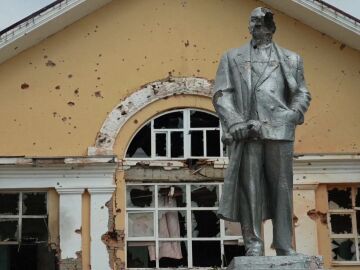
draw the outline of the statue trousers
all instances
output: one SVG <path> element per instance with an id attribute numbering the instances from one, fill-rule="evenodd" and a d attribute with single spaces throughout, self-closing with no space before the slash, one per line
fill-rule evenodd
<path id="1" fill-rule="evenodd" d="M 244 142 L 244 150 L 242 163 L 239 176 L 242 193 L 240 205 L 241 221 L 242 232 L 246 249 L 261 247 L 263 248 L 263 243 L 261 235 L 262 219 L 262 210 L 264 206 L 270 210 L 273 226 L 273 247 L 276 249 L 289 250 L 291 247 L 293 231 L 292 223 L 293 217 L 293 141 L 260 140 L 258 141 L 253 140 Z M 266 191 L 266 196 L 262 193 Z"/>

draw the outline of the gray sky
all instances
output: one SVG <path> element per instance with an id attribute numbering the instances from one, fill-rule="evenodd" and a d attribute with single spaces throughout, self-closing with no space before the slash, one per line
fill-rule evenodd
<path id="1" fill-rule="evenodd" d="M 1 11 L 0 16 L 0 30 L 1 30 L 20 20 L 38 10 L 54 1 L 55 0 L 0 0 Z M 356 17 L 360 19 L 360 0 L 323 0 L 335 6 Z M 286 0 L 278 0 L 281 1 L 288 1 Z"/>

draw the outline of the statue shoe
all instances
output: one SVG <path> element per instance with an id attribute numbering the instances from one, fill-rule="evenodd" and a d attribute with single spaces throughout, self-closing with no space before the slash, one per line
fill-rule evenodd
<path id="1" fill-rule="evenodd" d="M 292 250 L 291 248 L 286 250 L 282 249 L 276 249 L 276 252 L 277 256 L 303 256 L 303 254 L 296 252 L 293 248 Z"/>

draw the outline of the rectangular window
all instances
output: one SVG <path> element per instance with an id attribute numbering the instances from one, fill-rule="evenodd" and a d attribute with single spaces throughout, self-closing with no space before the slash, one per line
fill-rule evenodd
<path id="1" fill-rule="evenodd" d="M 25 269 L 29 270 L 42 269 L 45 267 L 50 270 L 54 270 L 58 268 L 56 260 L 55 251 L 50 249 L 48 243 L 48 221 L 47 192 L 37 192 L 25 191 L 23 192 L 0 192 L 0 269 L 4 270 L 17 269 Z"/>
<path id="2" fill-rule="evenodd" d="M 242 242 L 241 231 L 239 223 L 225 222 L 217 217 L 216 213 L 218 209 L 220 192 L 222 187 L 221 183 L 170 183 L 142 184 L 128 184 L 126 194 L 127 211 L 126 216 L 126 246 L 127 268 L 147 268 L 206 267 L 226 267 L 234 256 L 244 255 L 245 251 Z"/>
<path id="3" fill-rule="evenodd" d="M 327 217 L 330 234 L 332 257 L 333 262 L 360 262 L 360 256 L 359 252 L 360 244 L 360 186 L 348 186 L 344 187 L 338 186 L 337 187 L 328 187 L 328 203 L 329 209 Z"/>

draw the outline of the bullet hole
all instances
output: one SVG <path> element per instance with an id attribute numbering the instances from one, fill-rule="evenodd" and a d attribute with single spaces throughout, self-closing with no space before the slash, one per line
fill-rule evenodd
<path id="1" fill-rule="evenodd" d="M 72 78 L 73 76 L 74 75 L 70 74 L 69 73 L 68 78 Z"/>
<path id="2" fill-rule="evenodd" d="M 52 113 L 54 118 L 55 117 L 57 116 L 57 112 L 54 112 Z"/>
<path id="3" fill-rule="evenodd" d="M 22 84 L 21 85 L 21 89 L 28 89 L 29 88 L 29 84 L 25 83 L 24 83 Z"/>
<path id="4" fill-rule="evenodd" d="M 186 48 L 187 47 L 190 45 L 189 40 L 188 39 L 184 44 Z"/>
<path id="5" fill-rule="evenodd" d="M 44 55 L 43 58 L 46 59 L 49 57 L 46 55 Z"/>
<path id="6" fill-rule="evenodd" d="M 87 35 L 89 36 L 90 34 L 88 31 Z"/>
<path id="7" fill-rule="evenodd" d="M 52 150 L 52 147 L 49 147 L 49 150 Z"/>
<path id="8" fill-rule="evenodd" d="M 102 54 L 99 54 L 98 57 L 102 57 Z"/>
<path id="9" fill-rule="evenodd" d="M 300 139 L 297 141 L 300 143 L 303 141 Z"/>
<path id="10" fill-rule="evenodd" d="M 78 229 L 77 230 L 76 228 L 75 233 L 80 234 L 82 233 L 82 228 Z"/>
<path id="11" fill-rule="evenodd" d="M 123 57 L 122 59 L 123 63 L 125 60 Z"/>
<path id="12" fill-rule="evenodd" d="M 66 133 L 70 135 L 71 135 L 71 134 L 70 130 L 69 132 Z"/>
<path id="13" fill-rule="evenodd" d="M 34 63 L 30 62 L 28 63 L 31 65 Z"/>
<path id="14" fill-rule="evenodd" d="M 62 117 L 62 121 L 65 122 L 67 121 L 67 117 Z"/>
<path id="15" fill-rule="evenodd" d="M 58 85 L 54 87 L 56 88 L 54 89 L 59 90 L 60 89 L 60 85 Z"/>
<path id="16" fill-rule="evenodd" d="M 67 105 L 72 106 L 76 105 L 75 104 L 74 102 L 70 101 L 67 103 Z"/>
<path id="17" fill-rule="evenodd" d="M 35 146 L 37 144 L 34 142 L 31 144 Z"/>
<path id="18" fill-rule="evenodd" d="M 97 31 L 98 30 L 94 30 L 95 34 Z"/>
<path id="19" fill-rule="evenodd" d="M 103 98 L 102 94 L 101 96 L 101 91 L 98 91 L 94 92 L 95 97 L 99 98 Z"/>
<path id="20" fill-rule="evenodd" d="M 101 78 L 102 77 L 97 77 L 97 80 L 100 80 Z"/>
<path id="21" fill-rule="evenodd" d="M 99 69 L 94 69 L 94 72 L 97 72 L 98 70 Z"/>
<path id="22" fill-rule="evenodd" d="M 341 70 L 341 72 L 345 75 L 346 74 L 344 70 Z"/>
<path id="23" fill-rule="evenodd" d="M 197 72 L 200 72 L 200 69 L 197 69 Z"/>
<path id="24" fill-rule="evenodd" d="M 76 127 L 78 126 L 73 126 L 74 129 L 78 128 Z"/>
<path id="25" fill-rule="evenodd" d="M 32 110 L 32 107 L 29 107 L 29 110 Z"/>
<path id="26" fill-rule="evenodd" d="M 79 94 L 79 88 L 78 88 L 74 90 L 74 94 L 78 96 Z"/>
<path id="27" fill-rule="evenodd" d="M 140 69 L 141 68 L 136 68 L 136 71 L 139 71 Z"/>
<path id="28" fill-rule="evenodd" d="M 198 46 L 195 44 L 192 46 L 195 48 Z"/>
<path id="29" fill-rule="evenodd" d="M 56 65 L 53 61 L 49 60 L 46 62 L 46 66 L 51 67 L 57 66 Z"/>
<path id="30" fill-rule="evenodd" d="M 305 179 L 308 177 L 304 176 L 301 178 Z"/>
<path id="31" fill-rule="evenodd" d="M 15 122 L 18 120 L 14 119 L 12 120 Z"/>
<path id="32" fill-rule="evenodd" d="M 144 59 L 147 59 L 147 56 L 144 56 Z"/>
<path id="33" fill-rule="evenodd" d="M 341 44 L 340 46 L 340 50 L 342 50 L 347 46 L 345 44 Z"/>
<path id="34" fill-rule="evenodd" d="M 17 45 L 15 48 L 14 46 L 14 50 L 17 50 L 18 49 Z"/>
<path id="35" fill-rule="evenodd" d="M 137 124 L 138 122 L 137 118 L 136 120 L 135 118 L 134 123 Z"/>

